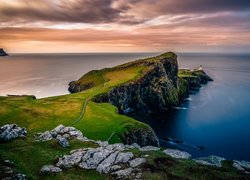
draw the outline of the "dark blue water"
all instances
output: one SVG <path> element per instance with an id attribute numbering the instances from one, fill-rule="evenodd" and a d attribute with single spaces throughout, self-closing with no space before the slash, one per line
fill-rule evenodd
<path id="1" fill-rule="evenodd" d="M 183 54 L 179 56 L 179 63 L 181 67 L 190 68 L 201 64 L 205 70 L 214 80 L 201 88 L 201 89 L 194 94 L 190 96 L 189 100 L 183 102 L 181 110 L 172 110 L 165 114 L 155 117 L 151 117 L 151 121 L 146 122 L 152 126 L 159 138 L 165 137 L 169 137 L 184 141 L 184 144 L 168 143 L 165 141 L 161 141 L 161 144 L 166 147 L 173 147 L 190 152 L 194 156 L 218 155 L 229 159 L 250 160 L 250 56 L 214 55 L 212 56 L 203 54 L 199 55 L 189 54 Z M 205 146 L 205 150 L 201 151 L 196 148 L 197 145 Z M 152 119 L 158 119 L 155 121 Z"/>
<path id="2" fill-rule="evenodd" d="M 206 54 L 179 54 L 178 57 L 180 67 L 187 68 L 193 68 L 202 65 L 205 70 L 214 80 L 206 85 L 194 94 L 190 96 L 190 100 L 184 101 L 181 110 L 173 110 L 165 114 L 154 116 L 149 123 L 156 132 L 159 138 L 166 137 L 176 138 L 185 142 L 188 146 L 167 143 L 163 141 L 161 142 L 163 146 L 174 147 L 188 151 L 194 156 L 204 156 L 212 154 L 222 156 L 229 159 L 250 160 L 250 56 L 244 55 L 228 55 Z M 129 53 L 121 54 L 21 54 L 17 54 L 6 57 L 0 57 L 0 95 L 13 94 L 33 94 L 40 98 L 44 97 L 64 94 L 68 93 L 67 89 L 69 81 L 77 79 L 90 70 L 113 66 L 139 58 L 156 55 L 156 53 L 145 53 L 141 54 Z M 205 146 L 205 151 L 200 151 L 192 146 L 200 145 Z"/>

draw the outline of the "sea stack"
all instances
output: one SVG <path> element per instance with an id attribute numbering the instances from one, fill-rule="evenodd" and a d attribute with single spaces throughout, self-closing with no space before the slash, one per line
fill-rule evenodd
<path id="1" fill-rule="evenodd" d="M 0 48 L 0 56 L 8 56 L 8 54 L 2 49 L 4 48 Z"/>

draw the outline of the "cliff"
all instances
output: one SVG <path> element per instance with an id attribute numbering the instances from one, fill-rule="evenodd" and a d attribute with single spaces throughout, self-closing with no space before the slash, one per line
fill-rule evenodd
<path id="1" fill-rule="evenodd" d="M 95 102 L 108 102 L 114 105 L 118 108 L 120 113 L 126 113 L 132 111 L 139 111 L 148 113 L 153 112 L 166 111 L 169 107 L 178 105 L 183 98 L 188 97 L 190 88 L 197 88 L 211 79 L 203 70 L 180 70 L 178 78 L 178 66 L 177 55 L 171 52 L 154 57 L 139 60 L 112 68 L 100 70 L 101 71 L 92 71 L 77 81 L 74 81 L 69 84 L 69 91 L 73 93 L 92 88 L 98 85 L 97 76 L 105 76 L 105 73 L 115 71 L 118 69 L 123 70 L 133 67 L 140 69 L 141 73 L 137 77 L 120 84 L 119 83 L 115 84 L 105 92 L 97 94 L 94 99 Z M 110 78 L 105 80 L 109 82 Z"/>
<path id="2" fill-rule="evenodd" d="M 8 56 L 8 54 L 2 49 L 4 48 L 0 48 L 0 56 Z"/>
<path id="3" fill-rule="evenodd" d="M 136 112 L 151 113 L 165 111 L 172 106 L 176 106 L 181 103 L 182 99 L 188 97 L 191 89 L 200 87 L 201 84 L 208 82 L 211 78 L 202 70 L 178 70 L 178 66 L 177 55 L 171 52 L 165 53 L 158 56 L 134 61 L 111 68 L 107 68 L 99 70 L 93 70 L 81 77 L 79 80 L 70 82 L 69 86 L 69 90 L 72 94 L 81 91 L 94 93 L 91 98 L 93 102 L 102 103 L 106 102 L 110 103 L 118 108 L 119 113 L 126 114 L 132 111 Z M 123 127 L 127 130 L 121 137 L 124 143 L 130 143 L 136 142 L 142 146 L 149 145 L 159 145 L 158 140 L 154 132 L 150 127 L 145 128 Z"/>

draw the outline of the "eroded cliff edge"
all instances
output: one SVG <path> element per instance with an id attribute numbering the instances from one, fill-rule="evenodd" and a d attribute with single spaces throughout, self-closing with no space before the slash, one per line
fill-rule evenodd
<path id="1" fill-rule="evenodd" d="M 190 89 L 199 88 L 202 84 L 206 83 L 212 79 L 201 69 L 193 70 L 180 70 L 179 74 L 177 56 L 175 53 L 169 52 L 170 53 L 165 53 L 158 56 L 139 60 L 128 63 L 112 68 L 108 68 L 96 71 L 91 71 L 78 80 L 69 83 L 69 91 L 72 93 L 83 91 L 88 89 L 110 85 L 105 90 L 101 90 L 99 93 L 92 97 L 92 100 L 96 102 L 107 102 L 112 104 L 118 108 L 119 112 L 125 114 L 132 111 L 150 113 L 164 111 L 173 106 L 178 106 L 182 99 L 188 97 Z M 142 145 L 156 145 L 158 140 L 151 128 L 145 134 L 145 130 L 138 130 L 130 127 L 126 134 L 125 132 L 123 139 L 125 143 L 131 143 L 136 142 Z M 119 71 L 121 73 L 131 69 L 137 69 L 138 71 L 136 75 L 125 81 L 119 80 L 125 77 L 119 77 L 119 74 L 115 74 L 114 72 Z M 113 73 L 113 78 L 108 75 Z M 127 74 L 128 77 L 131 74 Z"/>

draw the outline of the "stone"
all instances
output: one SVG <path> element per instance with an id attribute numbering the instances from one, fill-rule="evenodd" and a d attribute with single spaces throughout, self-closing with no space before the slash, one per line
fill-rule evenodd
<path id="1" fill-rule="evenodd" d="M 130 149 L 137 149 L 142 148 L 136 143 L 132 143 L 134 144 L 128 145 L 129 144 L 125 145 L 125 148 Z"/>
<path id="2" fill-rule="evenodd" d="M 232 165 L 234 165 L 232 166 L 236 168 L 236 169 L 241 171 L 250 170 L 250 162 L 246 161 L 242 161 L 234 160 Z"/>
<path id="3" fill-rule="evenodd" d="M 227 159 L 218 156 L 212 155 L 211 156 L 198 158 L 196 159 L 194 159 L 194 161 L 200 164 L 211 166 L 221 167 L 222 165 L 222 161 L 226 160 Z"/>
<path id="4" fill-rule="evenodd" d="M 99 146 L 106 147 L 108 144 L 109 146 L 108 141 L 96 141 L 96 142 Z"/>
<path id="5" fill-rule="evenodd" d="M 161 149 L 159 147 L 151 146 L 145 146 L 141 148 L 139 148 L 139 151 L 158 151 Z"/>
<path id="6" fill-rule="evenodd" d="M 115 144 L 110 144 L 106 146 L 105 145 L 105 149 L 112 150 L 116 150 L 121 151 L 125 150 L 125 145 L 121 143 L 117 143 Z"/>
<path id="7" fill-rule="evenodd" d="M 80 141 L 87 142 L 85 141 L 90 141 L 85 137 L 84 137 L 82 132 L 73 127 L 69 126 L 70 127 L 66 127 L 61 124 L 57 126 L 57 127 L 50 131 L 46 131 L 43 133 L 38 133 L 36 138 L 37 138 L 38 141 L 48 141 L 53 139 L 54 138 L 58 140 L 59 144 L 63 147 L 67 147 L 69 146 L 68 139 L 74 138 Z"/>
<path id="8" fill-rule="evenodd" d="M 52 134 L 48 131 L 43 132 L 45 133 L 40 134 L 37 138 L 38 141 L 48 141 L 53 139 L 53 138 Z"/>
<path id="9" fill-rule="evenodd" d="M 115 164 L 120 163 L 127 163 L 132 157 L 133 159 L 133 155 L 134 156 L 132 152 L 119 152 L 116 159 Z"/>
<path id="10" fill-rule="evenodd" d="M 14 180 L 26 180 L 26 175 L 21 173 L 17 173 L 13 175 L 11 179 Z"/>
<path id="11" fill-rule="evenodd" d="M 187 152 L 173 149 L 165 149 L 163 152 L 167 155 L 168 155 L 174 158 L 181 159 L 187 159 L 191 158 L 191 155 L 188 153 Z"/>
<path id="12" fill-rule="evenodd" d="M 122 168 L 120 165 L 113 165 L 110 170 L 111 172 L 119 170 Z"/>
<path id="13" fill-rule="evenodd" d="M 63 148 L 69 147 L 69 142 L 68 141 L 64 136 L 58 135 L 56 139 L 57 139 L 60 146 L 65 147 Z"/>
<path id="14" fill-rule="evenodd" d="M 129 165 L 132 167 L 136 167 L 140 165 L 141 165 L 141 164 L 146 162 L 146 159 L 144 158 L 136 158 L 134 159 L 130 161 L 129 160 Z"/>
<path id="15" fill-rule="evenodd" d="M 64 131 L 62 130 L 66 127 L 61 124 L 59 125 L 55 128 L 52 130 L 54 132 L 58 134 L 62 132 Z"/>
<path id="16" fill-rule="evenodd" d="M 132 168 L 128 168 L 123 170 L 119 170 L 117 171 L 112 173 L 112 175 L 114 175 L 118 177 L 119 178 L 126 178 L 127 177 L 132 173 L 133 169 Z"/>
<path id="17" fill-rule="evenodd" d="M 51 165 L 46 165 L 42 167 L 40 171 L 40 173 L 45 174 L 55 173 L 62 172 L 62 169 L 58 167 Z"/>
<path id="18" fill-rule="evenodd" d="M 16 138 L 21 137 L 25 137 L 27 133 L 26 128 L 22 128 L 18 126 L 15 124 L 7 124 L 1 127 L 0 128 L 0 141 L 9 141 Z"/>
<path id="19" fill-rule="evenodd" d="M 69 155 L 65 155 L 61 158 L 59 158 L 59 160 L 57 164 L 55 165 L 62 168 L 69 168 L 73 167 L 73 166 L 78 164 L 81 160 L 83 156 L 86 152 L 87 151 L 82 150 L 78 150 Z"/>
<path id="20" fill-rule="evenodd" d="M 111 151 L 106 149 L 98 148 L 96 149 L 91 149 L 88 151 L 87 152 L 82 159 L 82 163 L 79 164 L 79 167 L 86 169 L 96 169 L 100 162 L 102 161 L 114 151 Z"/>
<path id="21" fill-rule="evenodd" d="M 103 161 L 99 164 L 96 170 L 100 173 L 105 173 L 105 174 L 109 172 L 111 168 L 111 167 L 114 163 L 118 154 L 118 151 L 115 152 L 111 154 Z"/>

